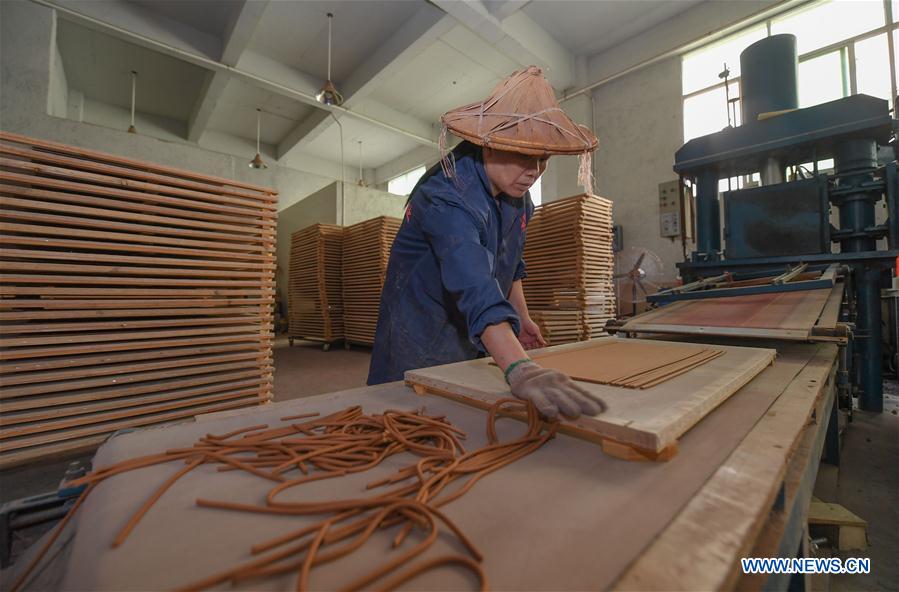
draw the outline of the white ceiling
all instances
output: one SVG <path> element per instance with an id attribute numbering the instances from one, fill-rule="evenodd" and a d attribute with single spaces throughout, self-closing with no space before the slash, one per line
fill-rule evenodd
<path id="1" fill-rule="evenodd" d="M 345 80 L 360 63 L 382 43 L 393 35 L 420 6 L 417 1 L 339 0 L 310 0 L 294 1 L 276 0 L 268 5 L 250 44 L 251 49 L 322 79 L 327 77 L 328 12 L 332 12 L 332 80 Z"/>
<path id="2" fill-rule="evenodd" d="M 183 23 L 203 32 L 220 37 L 225 33 L 232 18 L 243 2 L 239 0 L 129 0 L 130 3 L 158 15 Z"/>
<path id="3" fill-rule="evenodd" d="M 261 143 L 277 145 L 285 135 L 316 109 L 313 107 L 260 88 L 238 79 L 230 79 L 209 123 L 209 128 L 243 138 L 256 140 L 256 108 L 262 109 L 260 128 Z"/>
<path id="4" fill-rule="evenodd" d="M 543 65 L 556 75 L 556 84 L 572 85 L 575 57 L 590 57 L 634 36 L 697 4 L 700 0 L 477 0 L 463 4 L 458 0 L 264 0 L 48 0 L 61 6 L 57 40 L 69 86 L 94 100 L 124 108 L 130 107 L 130 70 L 139 71 L 137 110 L 182 122 L 192 142 L 208 131 L 256 142 L 256 108 L 262 108 L 262 142 L 275 147 L 283 164 L 302 163 L 304 155 L 338 162 L 341 156 L 338 128 L 311 96 L 327 76 L 327 12 L 334 13 L 332 79 L 347 96 L 346 109 L 369 118 L 337 113 L 343 125 L 345 165 L 358 167 L 358 141 L 362 140 L 364 169 L 378 168 L 423 145 L 434 147 L 442 112 L 485 98 L 500 79 L 530 62 Z"/>
<path id="5" fill-rule="evenodd" d="M 655 26 L 703 1 L 699 0 L 545 0 L 529 2 L 522 10 L 572 52 L 579 55 L 595 55 Z"/>
<path id="6" fill-rule="evenodd" d="M 101 34 L 61 19 L 57 31 L 57 41 L 69 87 L 79 90 L 92 99 L 130 110 L 131 100 L 131 70 L 138 71 L 136 110 L 146 113 L 186 121 L 198 96 L 207 71 L 197 66 L 107 35 Z"/>
<path id="7" fill-rule="evenodd" d="M 385 133 L 380 129 L 357 119 L 343 116 L 340 120 L 343 127 L 344 165 L 354 171 L 359 165 L 359 140 L 362 140 L 362 161 L 364 169 L 372 169 L 394 160 L 419 146 L 414 140 L 395 134 Z M 340 131 L 338 125 L 330 125 L 323 133 L 311 141 L 296 153 L 296 161 L 300 164 L 304 155 L 339 162 L 341 157 L 340 148 Z"/>

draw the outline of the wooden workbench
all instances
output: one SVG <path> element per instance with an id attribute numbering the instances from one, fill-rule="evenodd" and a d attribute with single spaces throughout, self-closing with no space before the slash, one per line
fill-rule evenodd
<path id="1" fill-rule="evenodd" d="M 666 463 L 632 463 L 608 457 L 596 445 L 561 435 L 533 454 L 482 480 L 466 495 L 444 510 L 485 553 L 484 567 L 492 588 L 500 590 L 597 589 L 721 589 L 743 584 L 761 586 L 765 581 L 740 580 L 739 557 L 765 553 L 793 555 L 801 530 L 833 398 L 837 348 L 834 344 L 771 343 L 779 350 L 779 359 L 682 437 L 679 455 Z M 31 589 L 170 589 L 246 559 L 251 544 L 295 527 L 305 519 L 230 513 L 196 507 L 192 501 L 199 495 L 237 501 L 256 500 L 268 487 L 245 475 L 196 470 L 163 497 L 121 548 L 112 551 L 109 543 L 126 519 L 173 469 L 163 465 L 110 480 L 92 494 L 52 555 L 55 559 L 31 585 Z M 327 412 L 360 403 L 368 414 L 391 408 L 414 409 L 425 405 L 429 413 L 443 414 L 470 435 L 465 444 L 470 450 L 485 444 L 485 413 L 440 397 L 421 398 L 398 382 L 280 403 L 235 414 L 227 412 L 197 422 L 135 432 L 113 438 L 96 454 L 95 467 L 161 449 L 193 443 L 199 435 L 260 423 L 277 424 L 280 417 L 313 410 Z M 345 561 L 317 568 L 311 586 L 317 589 L 335 589 L 384 552 L 371 543 Z M 335 482 L 317 482 L 302 493 L 313 499 L 358 493 L 362 485 L 409 462 L 409 458 L 394 458 L 372 472 Z M 416 590 L 472 589 L 473 581 L 447 568 L 431 572 L 410 584 Z M 292 578 L 247 582 L 246 589 L 287 589 L 295 585 Z M 500 439 L 520 433 L 522 424 L 509 420 L 500 423 Z M 450 544 L 439 539 L 430 553 L 446 552 Z"/>

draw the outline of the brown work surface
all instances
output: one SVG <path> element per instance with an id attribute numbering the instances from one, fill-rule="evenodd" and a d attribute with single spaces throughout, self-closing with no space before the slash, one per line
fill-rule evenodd
<path id="1" fill-rule="evenodd" d="M 649 388 L 665 380 L 669 380 L 724 353 L 724 350 L 688 344 L 673 344 L 662 346 L 638 340 L 607 340 L 597 340 L 594 347 L 558 352 L 548 352 L 531 356 L 542 366 L 562 372 L 576 380 L 632 388 Z"/>
<path id="2" fill-rule="evenodd" d="M 581 417 L 576 420 L 563 420 L 559 430 L 592 441 L 612 440 L 647 451 L 661 452 L 676 444 L 679 438 L 711 411 L 754 377 L 773 361 L 776 351 L 769 349 L 721 346 L 724 354 L 688 372 L 649 389 L 639 390 L 610 385 L 579 382 L 582 387 L 608 404 L 607 411 L 595 417 Z M 510 395 L 502 371 L 491 364 L 490 358 L 406 372 L 406 383 L 419 385 L 429 392 L 448 397 L 482 408 Z M 623 340 L 607 338 L 553 347 L 533 352 L 538 358 L 541 353 L 572 352 L 597 348 Z M 658 347 L 662 350 L 676 344 L 651 340 L 639 340 L 643 348 Z"/>
<path id="3" fill-rule="evenodd" d="M 692 333 L 751 336 L 784 339 L 807 339 L 834 289 L 826 288 L 813 290 L 711 298 L 676 302 L 631 319 L 622 327 L 621 331 L 650 332 Z"/>
<path id="4" fill-rule="evenodd" d="M 467 495 L 445 507 L 446 513 L 485 554 L 483 565 L 494 590 L 607 589 L 626 572 L 631 578 L 658 573 L 660 562 L 674 566 L 661 588 L 682 588 L 678 573 L 689 573 L 692 589 L 717 589 L 721 570 L 690 570 L 682 561 L 698 549 L 721 564 L 739 559 L 737 543 L 752 544 L 751 533 L 730 534 L 748 518 L 764 518 L 770 507 L 762 503 L 779 488 L 778 468 L 787 462 L 791 446 L 808 420 L 807 409 L 797 409 L 791 394 L 780 399 L 792 401 L 774 416 L 765 413 L 784 391 L 805 390 L 810 380 L 823 387 L 830 365 L 814 362 L 815 356 L 833 365 L 836 348 L 831 345 L 797 344 L 783 347 L 780 358 L 681 439 L 681 453 L 668 463 L 628 463 L 603 455 L 595 445 L 561 435 L 535 453 L 481 480 Z M 173 463 L 116 477 L 97 488 L 73 522 L 74 537 L 61 536 L 62 552 L 50 551 L 56 562 L 31 584 L 30 589 L 105 590 L 171 589 L 250 558 L 250 545 L 312 522 L 313 518 L 241 514 L 195 507 L 197 496 L 236 501 L 257 501 L 271 487 L 252 476 L 198 469 L 182 479 L 158 501 L 123 546 L 113 551 L 109 544 L 124 523 L 162 481 L 180 467 Z M 162 449 L 192 444 L 200 434 L 224 432 L 251 424 L 279 425 L 279 417 L 311 411 L 332 412 L 358 403 L 368 414 L 388 409 L 414 409 L 425 405 L 430 414 L 442 414 L 470 435 L 464 445 L 470 450 L 485 445 L 485 415 L 481 411 L 437 397 L 423 399 L 396 383 L 267 406 L 227 417 L 122 435 L 102 447 L 94 460 L 95 468 Z M 317 568 L 309 585 L 314 589 L 336 589 L 384 558 L 393 533 L 387 531 L 344 560 Z M 415 457 L 392 458 L 373 471 L 337 481 L 310 483 L 302 494 L 307 499 L 332 499 L 365 494 L 362 484 L 391 473 Z M 727 504 L 729 513 L 714 521 L 690 521 L 692 542 L 679 537 L 680 517 L 692 499 L 703 497 L 705 490 L 734 498 L 749 497 L 752 504 Z M 433 571 L 409 584 L 415 590 L 472 589 L 474 582 L 451 568 Z M 728 493 L 735 461 L 762 452 L 769 472 L 755 472 L 752 483 L 735 482 Z M 674 536 L 681 546 L 633 573 L 647 546 L 657 547 Z M 294 587 L 295 575 L 278 579 L 247 582 L 236 590 L 282 590 Z M 500 439 L 507 439 L 524 429 L 518 422 L 501 421 Z M 438 540 L 424 559 L 454 551 L 445 540 Z M 767 434 L 777 427 L 775 434 L 758 443 L 753 434 Z M 713 552 L 707 552 L 705 541 L 718 540 Z M 57 586 L 46 584 L 55 576 L 62 580 Z"/>

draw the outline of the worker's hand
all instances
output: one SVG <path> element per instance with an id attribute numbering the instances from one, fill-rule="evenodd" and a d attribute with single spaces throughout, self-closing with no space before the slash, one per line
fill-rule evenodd
<path id="1" fill-rule="evenodd" d="M 538 325 L 529 318 L 521 318 L 520 331 L 518 335 L 519 340 L 525 350 L 534 349 L 540 347 L 545 347 L 547 343 L 542 335 Z"/>
<path id="2" fill-rule="evenodd" d="M 564 416 L 573 419 L 583 414 L 593 416 L 605 411 L 608 406 L 600 399 L 592 395 L 576 384 L 565 374 L 555 370 L 542 368 L 532 360 L 517 364 L 509 373 L 507 377 L 513 395 L 520 399 L 532 402 L 542 416 L 548 419 L 556 419 L 560 412 Z"/>

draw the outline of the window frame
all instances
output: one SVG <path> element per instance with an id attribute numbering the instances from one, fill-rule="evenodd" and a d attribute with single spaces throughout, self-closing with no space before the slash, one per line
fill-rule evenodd
<path id="1" fill-rule="evenodd" d="M 798 56 L 799 63 L 816 58 L 839 50 L 841 58 L 841 73 L 843 81 L 843 97 L 857 94 L 857 77 L 855 59 L 855 43 L 884 34 L 886 35 L 889 57 L 891 94 L 888 100 L 891 109 L 896 110 L 897 86 L 897 70 L 894 31 L 899 31 L 898 15 L 892 15 L 892 0 L 882 0 L 885 24 L 880 27 L 805 53 Z M 738 76 L 686 93 L 682 93 L 682 112 L 685 101 L 695 96 L 714 90 L 723 88 L 727 83 L 739 83 L 742 77 Z M 798 9 L 793 8 L 766 19 L 765 23 L 768 36 L 772 35 L 772 21 Z M 760 24 L 756 22 L 743 27 L 724 38 L 736 36 Z M 723 40 L 719 39 L 692 51 L 697 51 Z M 741 102 L 734 104 L 738 109 Z M 684 132 L 684 141 L 688 141 Z"/>

